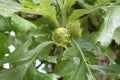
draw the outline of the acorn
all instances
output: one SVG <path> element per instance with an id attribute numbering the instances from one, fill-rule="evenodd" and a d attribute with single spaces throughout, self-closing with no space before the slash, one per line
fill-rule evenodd
<path id="1" fill-rule="evenodd" d="M 80 22 L 78 21 L 71 21 L 73 22 L 69 22 L 66 26 L 66 27 L 68 30 L 72 38 L 73 37 L 81 37 L 82 31 L 82 29 L 80 27 Z"/>
<path id="2" fill-rule="evenodd" d="M 66 47 L 69 42 L 70 35 L 67 29 L 65 28 L 58 28 L 53 32 L 52 33 L 52 39 L 57 46 L 61 46 Z"/>

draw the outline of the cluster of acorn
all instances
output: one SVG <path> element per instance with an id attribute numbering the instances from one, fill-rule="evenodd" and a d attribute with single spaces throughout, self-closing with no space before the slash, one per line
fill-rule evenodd
<path id="1" fill-rule="evenodd" d="M 53 33 L 52 31 L 52 39 L 57 46 L 61 46 L 65 47 L 69 42 L 70 37 L 80 37 L 82 32 L 82 29 L 80 27 L 80 22 L 78 21 L 72 21 L 74 22 L 69 22 L 66 26 L 66 27 L 57 28 Z"/>

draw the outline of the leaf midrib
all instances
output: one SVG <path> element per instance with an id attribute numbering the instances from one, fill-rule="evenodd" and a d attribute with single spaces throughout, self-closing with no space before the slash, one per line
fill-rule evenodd
<path id="1" fill-rule="evenodd" d="M 87 62 L 83 53 L 81 49 L 74 39 L 72 39 L 74 43 L 78 49 L 80 53 L 84 63 L 85 63 L 87 69 L 92 79 L 92 80 L 96 80 L 95 79 L 90 68 L 89 69 L 89 64 L 87 64 Z M 77 72 L 78 72 L 78 71 L 77 70 Z M 76 72 L 76 74 L 77 74 L 77 73 Z"/>

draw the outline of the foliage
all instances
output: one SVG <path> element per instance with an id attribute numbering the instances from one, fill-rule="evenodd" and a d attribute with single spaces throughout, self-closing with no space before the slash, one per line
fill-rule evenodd
<path id="1" fill-rule="evenodd" d="M 119 24 L 120 18 L 119 16 L 120 12 L 120 4 L 119 0 L 62 0 L 0 0 L 0 80 L 58 80 L 97 80 L 97 76 L 100 74 L 105 75 L 111 80 L 115 80 L 120 79 L 120 66 L 119 62 L 120 60 L 117 52 L 120 50 L 120 40 L 119 36 L 120 30 Z M 99 58 L 102 54 L 107 58 L 108 64 L 106 65 L 102 65 L 98 64 Z M 9 69 L 2 68 L 5 63 L 9 63 Z M 9 46 L 12 45 L 16 48 L 13 52 L 10 51 Z M 40 60 L 41 63 L 37 66 L 35 66 L 36 60 Z M 38 71 L 42 65 L 46 65 L 43 67 L 44 72 Z M 6 56 L 7 53 L 10 56 Z"/>

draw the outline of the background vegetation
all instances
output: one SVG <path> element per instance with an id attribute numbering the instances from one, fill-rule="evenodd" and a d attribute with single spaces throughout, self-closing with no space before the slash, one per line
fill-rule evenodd
<path id="1" fill-rule="evenodd" d="M 119 80 L 120 78 L 120 26 L 120 0 L 0 0 L 0 80 Z M 9 69 L 4 68 L 3 66 L 5 63 L 9 63 Z M 9 48 L 9 47 L 14 45 L 15 49 L 12 53 Z M 37 65 L 35 65 L 37 60 L 41 62 Z M 41 71 L 39 69 L 42 67 Z"/>

